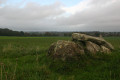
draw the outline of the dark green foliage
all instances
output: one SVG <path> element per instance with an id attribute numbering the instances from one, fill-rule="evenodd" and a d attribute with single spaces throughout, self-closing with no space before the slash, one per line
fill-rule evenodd
<path id="1" fill-rule="evenodd" d="M 67 37 L 0 37 L 0 69 L 2 65 L 2 80 L 119 80 L 120 78 L 120 38 L 116 37 L 106 37 L 105 39 L 111 43 L 112 43 L 115 48 L 115 50 L 111 53 L 113 54 L 107 55 L 99 53 L 97 55 L 93 55 L 87 54 L 89 55 L 80 56 L 80 60 L 79 61 L 75 60 L 70 60 L 65 62 L 58 60 L 53 60 L 49 57 L 47 55 L 48 49 L 51 44 L 52 43 L 57 41 L 58 40 L 68 40 L 71 38 Z M 0 79 L 1 77 L 1 68 L 0 70 Z"/>
<path id="2" fill-rule="evenodd" d="M 32 36 L 36 37 L 40 36 L 38 37 L 46 37 L 50 36 L 48 37 L 52 36 L 56 37 L 54 36 L 67 36 L 71 37 L 72 35 L 72 33 L 80 33 L 87 34 L 93 36 L 99 37 L 100 35 L 106 37 L 112 37 L 113 36 L 120 37 L 120 32 L 100 32 L 96 31 L 86 32 L 72 32 L 74 31 L 70 32 L 53 32 L 55 31 L 47 32 L 39 32 L 41 31 L 30 32 L 16 31 L 11 30 L 6 28 L 0 28 L 0 36 L 25 36 L 30 37 L 30 36 L 34 37 Z"/>
<path id="3" fill-rule="evenodd" d="M 8 28 L 2 29 L 0 27 L 0 36 L 24 36 L 25 34 L 23 31 L 19 32 L 18 31 L 14 31 L 7 29 Z"/>

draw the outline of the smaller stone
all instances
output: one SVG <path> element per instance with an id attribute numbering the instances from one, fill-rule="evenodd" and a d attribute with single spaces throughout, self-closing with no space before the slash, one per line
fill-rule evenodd
<path id="1" fill-rule="evenodd" d="M 92 42 L 88 41 L 86 43 L 86 48 L 89 53 L 94 54 L 95 54 L 100 51 L 100 46 L 99 46 L 96 44 Z"/>
<path id="2" fill-rule="evenodd" d="M 101 46 L 101 51 L 102 53 L 106 53 L 110 54 L 111 52 L 112 51 L 104 46 Z"/>

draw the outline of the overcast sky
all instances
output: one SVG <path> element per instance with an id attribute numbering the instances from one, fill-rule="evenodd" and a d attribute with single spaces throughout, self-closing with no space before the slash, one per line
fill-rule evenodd
<path id="1" fill-rule="evenodd" d="M 120 32 L 120 0 L 0 0 L 0 28 L 8 28 L 13 30 L 24 31 L 115 31 Z"/>

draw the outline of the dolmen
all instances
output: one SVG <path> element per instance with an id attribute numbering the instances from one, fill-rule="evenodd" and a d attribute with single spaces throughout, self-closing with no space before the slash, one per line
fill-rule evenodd
<path id="1" fill-rule="evenodd" d="M 106 54 L 110 54 L 113 49 L 114 51 L 114 47 L 111 45 L 113 44 L 111 44 L 101 37 L 95 37 L 84 34 L 78 33 L 73 33 L 72 35 L 72 39 L 71 41 L 59 40 L 56 42 L 51 44 L 51 45 L 48 51 L 48 56 L 50 56 L 54 59 L 60 59 L 64 61 L 66 60 L 73 59 L 79 59 L 80 57 L 80 56 L 88 54 L 95 55 L 98 53 Z"/>

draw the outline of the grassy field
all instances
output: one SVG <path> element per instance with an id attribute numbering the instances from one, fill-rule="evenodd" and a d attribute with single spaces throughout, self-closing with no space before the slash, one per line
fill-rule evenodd
<path id="1" fill-rule="evenodd" d="M 88 56 L 82 56 L 80 61 L 70 61 L 66 62 L 58 61 L 54 61 L 46 55 L 49 47 L 51 44 L 52 43 L 58 40 L 69 40 L 72 38 L 68 37 L 0 37 L 0 80 L 120 80 L 120 38 L 118 37 L 106 37 L 105 39 L 111 43 L 112 43 L 115 48 L 111 55 L 99 54 L 98 54 L 94 56 L 86 55 Z"/>

